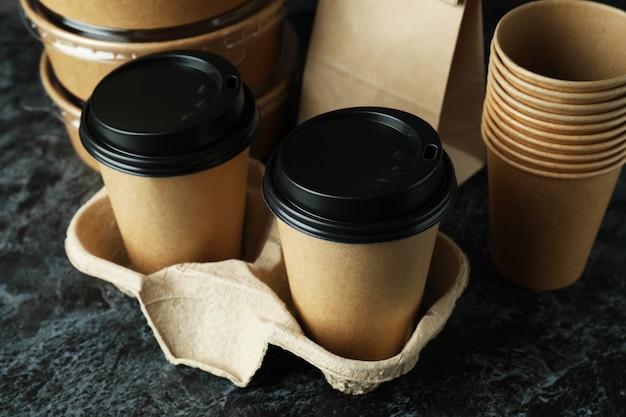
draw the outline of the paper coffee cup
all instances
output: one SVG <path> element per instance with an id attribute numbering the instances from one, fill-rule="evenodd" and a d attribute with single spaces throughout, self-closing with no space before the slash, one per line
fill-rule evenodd
<path id="1" fill-rule="evenodd" d="M 566 158 L 573 156 L 584 159 L 601 159 L 626 149 L 626 127 L 613 132 L 609 132 L 605 135 L 579 135 L 575 134 L 565 135 L 559 135 L 526 126 L 503 112 L 498 111 L 497 107 L 489 98 L 485 100 L 483 117 L 490 118 L 495 125 L 519 144 L 531 147 L 538 150 L 551 153 L 555 156 L 562 156 Z"/>
<path id="2" fill-rule="evenodd" d="M 577 281 L 584 272 L 591 250 L 621 170 L 621 166 L 596 175 L 569 178 L 537 175 L 516 168 L 494 153 L 492 147 L 488 147 L 488 174 L 490 205 L 490 223 L 492 259 L 496 268 L 503 277 L 518 285 L 535 290 L 554 290 L 566 287 Z"/>
<path id="3" fill-rule="evenodd" d="M 268 161 L 263 186 L 266 202 L 279 220 L 279 229 L 290 288 L 296 315 L 306 334 L 327 350 L 343 357 L 364 360 L 376 360 L 388 358 L 400 352 L 412 331 L 418 315 L 438 226 L 453 205 L 457 193 L 453 168 L 434 129 L 420 118 L 398 110 L 374 107 L 339 109 L 310 119 L 290 132 Z"/>
<path id="4" fill-rule="evenodd" d="M 162 1 L 157 4 L 153 1 L 135 0 L 131 2 L 122 0 L 93 1 L 89 0 L 31 0 L 34 4 L 38 1 L 46 13 L 88 24 L 108 28 L 131 29 L 146 29 L 161 28 L 185 25 L 196 23 L 213 18 L 230 11 L 242 5 L 246 0 L 199 1 L 195 0 Z"/>
<path id="5" fill-rule="evenodd" d="M 565 124 L 573 127 L 597 125 L 602 126 L 606 125 L 611 126 L 620 124 L 626 120 L 626 106 L 619 106 L 609 111 L 587 114 L 583 113 L 571 114 L 566 114 L 555 111 L 558 105 L 555 103 L 551 110 L 546 110 L 551 106 L 547 105 L 541 109 L 534 107 L 519 100 L 504 89 L 499 83 L 494 81 L 495 74 L 490 73 L 489 83 L 493 93 L 497 95 L 512 108 L 538 123 L 544 123 Z"/>
<path id="6" fill-rule="evenodd" d="M 520 150 L 519 147 L 512 146 L 513 141 L 502 132 L 499 128 L 492 124 L 488 118 L 484 118 L 482 126 L 483 135 L 488 137 L 491 147 L 496 149 L 508 159 L 514 161 L 519 165 L 538 171 L 546 173 L 581 175 L 592 175 L 597 172 L 602 171 L 617 164 L 623 164 L 626 159 L 626 149 L 612 156 L 602 160 L 596 160 L 579 162 L 577 161 L 567 161 L 551 158 L 551 153 L 547 152 L 540 157 Z"/>
<path id="7" fill-rule="evenodd" d="M 567 153 L 563 154 L 548 150 L 535 146 L 530 146 L 524 142 L 519 141 L 506 133 L 502 136 L 494 130 L 494 134 L 497 138 L 497 142 L 512 152 L 516 153 L 518 158 L 529 163 L 537 165 L 545 164 L 546 167 L 555 168 L 562 167 L 562 169 L 587 170 L 612 164 L 612 163 L 623 159 L 626 154 L 626 148 L 622 146 L 618 148 L 592 154 L 588 154 L 583 152 L 577 154 Z M 504 132 L 501 128 L 499 132 Z"/>
<path id="8" fill-rule="evenodd" d="M 502 93 L 525 106 L 527 106 L 534 111 L 541 117 L 545 117 L 549 120 L 556 118 L 555 120 L 571 120 L 566 116 L 587 116 L 587 119 L 598 120 L 610 119 L 620 114 L 626 113 L 626 95 L 618 97 L 614 99 L 598 103 L 572 104 L 557 103 L 543 98 L 537 95 L 530 94 L 518 89 L 513 85 L 503 76 L 495 65 L 489 65 L 489 77 L 502 89 Z"/>
<path id="9" fill-rule="evenodd" d="M 568 171 L 547 169 L 543 167 L 531 165 L 518 158 L 517 154 L 511 152 L 499 142 L 497 138 L 484 122 L 481 126 L 481 133 L 485 144 L 490 151 L 500 159 L 504 161 L 509 165 L 517 169 L 534 175 L 552 178 L 580 178 L 601 175 L 622 167 L 626 162 L 626 158 L 600 168 L 591 170 L 577 170 Z"/>
<path id="10" fill-rule="evenodd" d="M 114 70 L 100 82 L 84 106 L 79 131 L 83 146 L 97 160 L 132 267 L 137 271 L 148 274 L 169 265 L 185 262 L 207 262 L 239 257 L 241 248 L 247 175 L 249 145 L 258 129 L 259 121 L 257 106 L 250 90 L 243 84 L 236 68 L 224 58 L 213 54 L 196 51 L 172 51 L 139 58 Z"/>
<path id="11" fill-rule="evenodd" d="M 81 31 L 49 21 L 32 5 L 31 0 L 19 0 L 28 23 L 36 32 L 43 44 L 55 73 L 62 84 L 70 93 L 82 100 L 86 100 L 103 77 L 117 67 L 138 57 L 164 51 L 187 49 L 205 51 L 223 56 L 236 66 L 246 84 L 251 88 L 271 74 L 280 56 L 285 12 L 284 6 L 285 0 L 274 0 L 252 3 L 256 7 L 226 18 L 212 20 L 210 24 L 182 32 L 180 26 L 165 30 L 127 31 L 100 30 L 95 32 Z"/>
<path id="12" fill-rule="evenodd" d="M 494 47 L 494 41 L 492 41 L 490 46 L 489 65 L 497 67 L 501 75 L 515 88 L 528 94 L 549 101 L 566 104 L 586 104 L 601 103 L 626 96 L 626 85 L 616 88 L 592 92 L 558 91 L 545 88 L 531 83 L 517 76 L 507 68 L 505 64 L 501 61 Z"/>
<path id="13" fill-rule="evenodd" d="M 545 0 L 523 4 L 510 11 L 498 22 L 494 34 L 494 46 L 500 58 L 515 75 L 535 85 L 554 90 L 579 92 L 602 91 L 623 87 L 626 83 L 626 51 L 621 40 L 626 39 L 626 12 L 611 6 L 591 1 L 567 0 Z"/>
<path id="14" fill-rule="evenodd" d="M 496 123 L 506 125 L 509 129 L 513 129 L 526 141 L 557 150 L 569 148 L 573 151 L 575 148 L 580 151 L 575 153 L 591 151 L 594 152 L 608 149 L 624 143 L 626 131 L 626 125 L 623 125 L 604 130 L 598 133 L 579 133 L 572 129 L 567 133 L 555 133 L 540 126 L 536 127 L 531 125 L 531 123 L 521 123 L 517 117 L 512 116 L 506 111 L 501 108 L 493 97 L 489 96 L 485 100 L 485 111 L 495 118 Z"/>
<path id="15" fill-rule="evenodd" d="M 505 125 L 499 125 L 500 130 L 504 132 L 505 136 L 500 137 L 497 133 L 493 133 L 497 138 L 496 140 L 499 145 L 507 147 L 511 151 L 526 156 L 532 164 L 536 160 L 542 161 L 549 164 L 553 163 L 574 164 L 592 164 L 593 166 L 604 165 L 609 165 L 611 161 L 616 161 L 624 156 L 626 149 L 623 145 L 605 150 L 600 152 L 587 152 L 584 147 L 580 147 L 575 151 L 568 149 L 564 151 L 547 148 L 527 141 L 521 140 L 514 136 L 516 131 L 507 132 Z M 574 167 L 577 171 L 583 165 L 578 165 Z M 483 122 L 489 124 L 487 120 Z M 520 155 L 516 156 L 521 159 Z"/>
<path id="16" fill-rule="evenodd" d="M 552 122 L 539 119 L 517 109 L 516 107 L 512 106 L 499 94 L 495 90 L 492 83 L 487 83 L 487 93 L 494 102 L 507 114 L 526 126 L 541 130 L 547 132 L 557 134 L 562 134 L 589 135 L 600 134 L 617 129 L 623 128 L 626 121 L 626 114 L 607 121 L 592 123 L 585 123 L 577 124 L 569 122 Z"/>

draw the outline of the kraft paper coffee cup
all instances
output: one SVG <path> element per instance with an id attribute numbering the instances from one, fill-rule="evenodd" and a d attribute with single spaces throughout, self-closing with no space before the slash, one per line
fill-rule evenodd
<path id="1" fill-rule="evenodd" d="M 541 140 L 527 134 L 521 129 L 517 128 L 514 120 L 507 118 L 506 115 L 500 115 L 491 105 L 490 100 L 485 100 L 483 117 L 484 122 L 490 125 L 492 130 L 498 129 L 503 133 L 502 137 L 497 137 L 502 141 L 508 143 L 511 147 L 516 148 L 521 151 L 552 160 L 587 162 L 603 160 L 621 152 L 626 150 L 626 135 L 610 141 L 595 143 L 570 144 L 554 143 Z"/>
<path id="2" fill-rule="evenodd" d="M 209 262 L 239 257 L 241 251 L 249 146 L 258 129 L 259 121 L 257 106 L 250 90 L 244 85 L 236 68 L 224 58 L 213 54 L 196 51 L 172 51 L 139 58 L 113 71 L 100 82 L 87 102 L 82 113 L 79 133 L 84 147 L 97 160 L 132 267 L 136 270 L 148 274 L 169 265 L 185 262 Z"/>
<path id="3" fill-rule="evenodd" d="M 616 152 L 609 152 L 592 155 L 593 154 L 569 155 L 561 155 L 551 151 L 543 151 L 539 149 L 528 147 L 517 141 L 503 131 L 497 124 L 493 123 L 489 117 L 485 117 L 483 121 L 491 140 L 492 144 L 509 157 L 529 166 L 559 172 L 588 172 L 598 170 L 624 160 L 626 157 L 626 146 L 620 146 Z"/>
<path id="4" fill-rule="evenodd" d="M 592 155 L 584 153 L 576 154 L 561 154 L 543 150 L 539 148 L 526 145 L 525 143 L 516 141 L 512 137 L 502 133 L 502 131 L 492 126 L 490 128 L 493 136 L 492 141 L 500 148 L 504 148 L 507 154 L 514 153 L 514 158 L 526 163 L 534 166 L 560 170 L 577 171 L 586 171 L 602 167 L 623 159 L 626 154 L 626 148 L 622 147 L 618 149 Z"/>
<path id="5" fill-rule="evenodd" d="M 517 7 L 506 14 L 498 23 L 494 32 L 493 45 L 503 63 L 518 77 L 538 86 L 557 91 L 592 92 L 623 88 L 626 84 L 626 51 L 621 40 L 626 39 L 626 12 L 617 8 L 591 1 L 567 0 L 544 0 L 537 2 L 530 2 Z"/>
<path id="6" fill-rule="evenodd" d="M 484 105 L 484 113 L 497 119 L 496 121 L 504 127 L 508 126 L 520 135 L 522 135 L 527 142 L 559 152 L 564 153 L 574 153 L 603 151 L 616 146 L 623 145 L 626 141 L 626 126 L 621 126 L 604 132 L 593 134 L 558 134 L 544 131 L 540 129 L 520 122 L 499 107 L 492 97 L 487 96 Z"/>
<path id="7" fill-rule="evenodd" d="M 188 0 L 166 1 L 159 2 L 140 0 L 129 1 L 119 0 L 96 1 L 86 0 L 39 0 L 40 6 L 46 14 L 59 16 L 67 20 L 73 20 L 85 24 L 109 28 L 130 29 L 148 29 L 170 27 L 199 23 L 226 13 L 242 5 L 246 0 L 230 0 L 208 1 Z"/>
<path id="8" fill-rule="evenodd" d="M 595 119 L 615 117 L 615 113 L 622 114 L 626 113 L 626 95 L 617 97 L 611 100 L 595 103 L 579 103 L 575 104 L 559 103 L 548 100 L 536 94 L 529 94 L 519 89 L 508 81 L 501 73 L 496 65 L 489 65 L 489 76 L 492 82 L 496 83 L 502 90 L 502 93 L 510 97 L 521 104 L 527 106 L 541 116 L 545 117 L 543 113 L 547 113 L 547 116 L 553 114 L 560 120 L 569 120 L 566 116 L 582 116 L 595 117 Z"/>
<path id="9" fill-rule="evenodd" d="M 559 178 L 578 178 L 603 174 L 623 166 L 626 161 L 626 157 L 619 159 L 612 163 L 599 165 L 592 169 L 577 169 L 574 165 L 573 169 L 562 169 L 536 165 L 519 158 L 519 154 L 502 144 L 486 123 L 481 123 L 481 133 L 485 144 L 491 151 L 508 164 L 520 170 L 540 176 L 545 176 L 549 177 L 556 176 Z"/>
<path id="10" fill-rule="evenodd" d="M 611 89 L 592 92 L 564 91 L 556 91 L 533 84 L 517 76 L 507 68 L 505 64 L 500 59 L 492 41 L 490 46 L 489 67 L 496 67 L 501 75 L 515 88 L 530 95 L 552 102 L 572 105 L 602 103 L 626 96 L 626 85 Z"/>
<path id="11" fill-rule="evenodd" d="M 481 127 L 483 136 L 486 143 L 509 161 L 513 161 L 512 165 L 516 166 L 520 166 L 531 171 L 549 175 L 555 174 L 562 175 L 591 175 L 623 164 L 626 159 L 626 150 L 623 150 L 617 154 L 606 159 L 593 161 L 565 161 L 552 158 L 550 154 L 546 152 L 545 157 L 541 158 L 531 154 L 525 153 L 507 143 L 510 138 L 502 139 L 502 134 L 498 129 L 494 129 L 485 118 Z"/>
<path id="12" fill-rule="evenodd" d="M 590 252 L 619 175 L 626 160 L 626 144 L 622 130 L 602 130 L 594 134 L 582 134 L 572 131 L 557 134 L 543 131 L 542 120 L 530 118 L 523 120 L 508 108 L 506 101 L 493 85 L 498 81 L 489 78 L 481 128 L 487 150 L 492 256 L 495 267 L 505 278 L 521 286 L 537 290 L 553 290 L 566 287 L 577 281 L 584 272 Z M 525 131 L 534 132 L 534 136 L 525 135 Z"/>
<path id="13" fill-rule="evenodd" d="M 262 189 L 267 204 L 277 217 L 282 246 L 295 313 L 306 334 L 324 348 L 343 357 L 364 360 L 376 360 L 388 358 L 400 352 L 412 331 L 418 315 L 439 223 L 451 209 L 456 196 L 456 183 L 453 167 L 434 129 L 420 118 L 398 110 L 375 107 L 360 107 L 337 110 L 309 119 L 290 132 L 268 160 Z"/>
<path id="14" fill-rule="evenodd" d="M 252 1 L 247 7 L 239 9 L 233 15 L 211 20 L 210 24 L 159 29 L 121 31 L 106 28 L 70 27 L 68 21 L 58 22 L 52 21 L 39 10 L 34 0 L 19 0 L 27 21 L 43 44 L 54 71 L 62 85 L 72 94 L 81 100 L 86 100 L 103 77 L 117 67 L 138 57 L 164 51 L 187 49 L 205 51 L 220 55 L 234 63 L 246 84 L 252 88 L 271 74 L 280 56 L 285 14 L 285 0 Z"/>
<path id="15" fill-rule="evenodd" d="M 607 111 L 603 111 L 593 112 L 589 114 L 583 112 L 572 114 L 566 114 L 551 110 L 537 108 L 518 100 L 516 97 L 505 91 L 499 83 L 495 82 L 490 82 L 491 93 L 498 96 L 511 108 L 518 112 L 523 114 L 528 118 L 533 120 L 537 123 L 545 123 L 558 125 L 565 124 L 571 127 L 584 126 L 601 126 L 599 127 L 619 125 L 626 120 L 626 107 L 622 105 Z M 494 77 L 493 72 L 489 77 Z"/>
<path id="16" fill-rule="evenodd" d="M 556 134 L 573 135 L 589 135 L 602 134 L 607 132 L 614 133 L 615 130 L 623 129 L 626 122 L 626 114 L 612 119 L 600 122 L 574 124 L 570 121 L 555 122 L 539 119 L 531 115 L 519 110 L 515 107 L 510 105 L 501 95 L 496 92 L 492 83 L 487 83 L 487 94 L 500 109 L 510 116 L 526 126 L 542 130 L 542 131 Z"/>
<path id="17" fill-rule="evenodd" d="M 516 166 L 505 159 L 488 143 L 487 157 L 490 209 L 490 226 L 492 259 L 495 267 L 504 278 L 520 286 L 536 290 L 554 290 L 566 287 L 577 281 L 583 274 L 600 226 L 624 163 L 596 173 L 573 175 L 563 175 L 556 173 L 533 173 L 524 167 Z"/>

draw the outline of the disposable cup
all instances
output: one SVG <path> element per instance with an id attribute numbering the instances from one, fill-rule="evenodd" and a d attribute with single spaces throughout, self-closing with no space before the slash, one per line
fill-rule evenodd
<path id="1" fill-rule="evenodd" d="M 500 109 L 519 122 L 529 127 L 544 131 L 549 133 L 565 135 L 590 135 L 603 134 L 607 132 L 614 134 L 616 130 L 623 129 L 626 122 L 626 114 L 613 119 L 594 123 L 583 123 L 579 124 L 573 123 L 560 123 L 541 120 L 519 110 L 515 107 L 510 105 L 502 96 L 496 93 L 493 87 L 493 83 L 487 83 L 487 93 Z"/>
<path id="2" fill-rule="evenodd" d="M 185 0 L 155 2 L 147 0 L 135 0 L 131 2 L 120 0 L 108 0 L 104 2 L 96 2 L 88 0 L 39 0 L 40 6 L 47 13 L 86 24 L 109 28 L 132 29 L 149 29 L 171 27 L 191 24 L 217 17 L 242 5 L 246 0 L 231 0 L 209 1 Z"/>
<path id="3" fill-rule="evenodd" d="M 346 358 L 362 360 L 380 360 L 389 358 L 400 352 L 410 337 L 419 308 L 426 281 L 423 277 L 429 270 L 438 224 L 416 236 L 390 242 L 356 245 L 344 244 L 316 238 L 296 231 L 288 225 L 279 221 L 279 230 L 288 273 L 290 277 L 290 288 L 299 321 L 308 336 L 329 351 Z M 413 260 L 417 255 L 421 263 Z"/>
<path id="4" fill-rule="evenodd" d="M 520 101 L 517 97 L 512 95 L 508 92 L 494 79 L 495 74 L 491 72 L 487 78 L 494 95 L 495 93 L 512 108 L 521 113 L 525 114 L 528 118 L 539 122 L 543 122 L 559 124 L 566 124 L 574 127 L 579 126 L 583 126 L 596 125 L 605 123 L 610 125 L 620 123 L 626 119 L 626 106 L 617 107 L 611 110 L 595 113 L 588 113 L 565 114 L 554 111 L 559 104 L 555 104 L 553 110 L 547 110 L 551 106 L 547 105 L 543 108 L 537 108 Z M 617 120 L 621 122 L 614 122 Z"/>
<path id="5" fill-rule="evenodd" d="M 626 162 L 626 158 L 619 160 L 614 163 L 598 169 L 587 171 L 583 170 L 579 171 L 573 170 L 566 171 L 560 170 L 553 170 L 527 163 L 518 158 L 516 154 L 511 152 L 499 142 L 493 133 L 485 123 L 481 123 L 481 132 L 484 142 L 489 150 L 499 158 L 519 170 L 532 174 L 544 177 L 553 178 L 583 178 L 607 173 L 623 166 Z"/>
<path id="6" fill-rule="evenodd" d="M 541 148 L 519 140 L 506 132 L 502 125 L 500 125 L 491 130 L 497 139 L 498 146 L 506 147 L 507 151 L 511 153 L 516 152 L 518 159 L 534 164 L 545 164 L 551 168 L 579 169 L 588 170 L 620 160 L 626 155 L 626 147 L 622 146 L 602 152 L 593 154 L 579 153 L 580 154 L 566 153 L 559 153 Z M 491 126 L 492 120 L 485 120 L 484 122 Z M 574 165 L 569 167 L 565 164 Z"/>
<path id="7" fill-rule="evenodd" d="M 215 262 L 240 256 L 243 226 L 249 146 L 259 128 L 258 110 L 252 93 L 241 81 L 240 75 L 232 64 L 220 56 L 198 51 L 172 51 L 139 58 L 118 68 L 103 79 L 84 106 L 79 131 L 83 146 L 97 160 L 132 267 L 137 271 L 148 274 L 167 266 L 185 262 Z"/>
<path id="8" fill-rule="evenodd" d="M 621 40 L 626 38 L 626 12 L 611 6 L 591 1 L 567 0 L 544 0 L 537 2 L 530 2 L 517 7 L 506 14 L 498 23 L 494 32 L 493 45 L 503 63 L 518 77 L 538 86 L 557 91 L 587 92 L 604 91 L 623 87 L 626 83 L 626 50 L 623 46 Z"/>
<path id="9" fill-rule="evenodd" d="M 554 290 L 566 287 L 577 281 L 583 274 L 598 231 L 622 168 L 621 165 L 594 175 L 573 177 L 547 176 L 538 175 L 518 169 L 487 147 L 487 158 L 490 210 L 491 256 L 495 267 L 504 278 L 520 286 L 535 290 Z"/>
<path id="10" fill-rule="evenodd" d="M 624 143 L 626 139 L 626 126 L 623 125 L 611 130 L 595 134 L 558 134 L 546 131 L 529 126 L 510 116 L 506 111 L 502 110 L 490 95 L 487 95 L 485 101 L 485 111 L 490 113 L 490 115 L 498 117 L 501 122 L 509 126 L 525 138 L 527 141 L 537 145 L 564 153 L 573 153 L 602 151 L 619 145 Z"/>
<path id="11" fill-rule="evenodd" d="M 486 115 L 483 120 L 493 134 L 493 142 L 505 148 L 506 153 L 514 153 L 517 158 L 524 163 L 530 164 L 548 169 L 560 171 L 593 171 L 623 160 L 626 158 L 626 146 L 620 146 L 615 150 L 611 150 L 593 154 L 567 154 L 563 155 L 549 150 L 543 150 L 537 147 L 531 147 L 516 139 L 505 131 L 502 124 L 495 123 L 493 119 Z"/>
<path id="12" fill-rule="evenodd" d="M 165 51 L 186 49 L 205 51 L 223 56 L 236 66 L 246 84 L 252 88 L 271 74 L 280 56 L 284 24 L 285 0 L 252 0 L 247 7 L 238 9 L 227 17 L 212 20 L 211 24 L 183 32 L 177 27 L 166 30 L 130 31 L 119 33 L 114 31 L 76 32 L 73 28 L 56 24 L 48 20 L 34 7 L 31 0 L 19 0 L 28 24 L 36 31 L 36 35 L 42 42 L 55 73 L 62 84 L 70 93 L 82 100 L 86 100 L 100 80 L 107 74 L 120 65 L 142 56 Z"/>
<path id="13" fill-rule="evenodd" d="M 436 130 L 416 116 L 395 109 L 363 107 L 337 110 L 311 118 L 291 131 L 268 160 L 262 190 L 268 206 L 276 215 L 292 299 L 296 315 L 306 335 L 328 350 L 343 357 L 362 360 L 380 360 L 394 356 L 402 350 L 414 328 L 419 312 L 438 227 L 453 205 L 456 195 L 456 182 L 452 164 L 443 150 Z"/>
<path id="14" fill-rule="evenodd" d="M 64 124 L 72 146 L 74 150 L 81 160 L 91 168 L 97 171 L 99 170 L 99 164 L 85 149 L 80 140 L 78 129 L 79 129 L 82 107 L 82 102 L 76 100 L 64 90 L 54 75 L 50 66 L 45 52 L 43 52 L 40 59 L 39 69 L 40 79 L 45 92 L 53 104 L 53 114 L 61 120 Z"/>
<path id="15" fill-rule="evenodd" d="M 538 171 L 555 173 L 556 174 L 579 174 L 588 175 L 622 163 L 626 160 L 626 149 L 609 158 L 602 160 L 587 162 L 582 162 L 566 161 L 550 158 L 550 153 L 547 153 L 542 157 L 526 153 L 511 145 L 513 141 L 508 137 L 487 118 L 484 118 L 482 124 L 483 135 L 488 137 L 491 146 L 496 149 L 507 158 L 514 161 L 518 164 Z"/>
<path id="16" fill-rule="evenodd" d="M 569 120 L 568 115 L 575 116 L 586 116 L 593 117 L 594 120 L 603 120 L 605 116 L 611 118 L 617 115 L 626 113 L 626 94 L 607 101 L 596 103 L 573 104 L 563 103 L 557 103 L 546 99 L 534 93 L 530 94 L 519 89 L 508 81 L 501 73 L 496 65 L 489 65 L 489 77 L 502 89 L 502 93 L 525 106 L 527 106 L 536 113 L 538 118 L 546 118 L 546 120 Z"/>
<path id="17" fill-rule="evenodd" d="M 588 92 L 558 91 L 545 88 L 531 83 L 523 79 L 518 77 L 512 72 L 508 68 L 500 59 L 494 47 L 494 42 L 492 41 L 490 46 L 489 65 L 497 67 L 501 75 L 513 86 L 519 90 L 531 95 L 553 102 L 567 104 L 586 104 L 601 103 L 615 99 L 626 95 L 626 85 L 607 90 Z"/>

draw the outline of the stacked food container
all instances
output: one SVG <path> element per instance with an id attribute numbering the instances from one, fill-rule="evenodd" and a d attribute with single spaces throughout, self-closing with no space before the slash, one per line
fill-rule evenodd
<path id="1" fill-rule="evenodd" d="M 186 49 L 207 51 L 223 56 L 235 65 L 241 74 L 243 81 L 252 89 L 260 109 L 262 121 L 261 129 L 251 148 L 251 156 L 264 159 L 284 134 L 288 89 L 293 72 L 298 48 L 295 34 L 285 21 L 285 0 L 232 0 L 213 2 L 190 0 L 171 2 L 158 2 L 158 9 L 153 2 L 137 1 L 130 3 L 122 1 L 104 2 L 53 0 L 19 0 L 25 19 L 44 46 L 40 68 L 42 84 L 61 115 L 77 153 L 89 165 L 97 170 L 97 165 L 83 149 L 78 138 L 78 128 L 82 104 L 90 95 L 100 80 L 115 68 L 138 57 L 157 52 Z"/>

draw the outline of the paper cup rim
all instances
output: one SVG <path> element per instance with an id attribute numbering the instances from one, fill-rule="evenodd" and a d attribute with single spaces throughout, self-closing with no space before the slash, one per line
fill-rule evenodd
<path id="1" fill-rule="evenodd" d="M 546 100 L 528 93 L 518 88 L 509 81 L 502 73 L 497 65 L 489 64 L 489 73 L 494 81 L 502 88 L 503 92 L 522 105 L 526 106 L 538 115 L 553 114 L 555 119 L 564 119 L 568 117 L 580 117 L 592 119 L 612 118 L 612 114 L 626 113 L 626 93 L 613 99 L 596 103 L 582 103 L 578 104 L 562 103 Z"/>
<path id="2" fill-rule="evenodd" d="M 586 172 L 598 170 L 618 162 L 626 160 L 626 148 L 620 150 L 617 154 L 607 158 L 595 161 L 583 162 L 570 162 L 551 160 L 548 152 L 544 158 L 533 156 L 515 149 L 509 145 L 516 142 L 503 132 L 496 125 L 486 123 L 492 134 L 491 138 L 492 144 L 499 144 L 517 157 L 522 164 L 529 164 L 542 169 L 558 171 L 579 172 Z"/>
<path id="3" fill-rule="evenodd" d="M 611 120 L 599 123 L 578 125 L 552 122 L 536 119 L 529 115 L 522 112 L 511 106 L 499 95 L 495 92 L 491 82 L 487 82 L 486 94 L 490 95 L 503 110 L 508 114 L 516 118 L 526 125 L 550 132 L 564 134 L 598 134 L 612 130 L 626 122 L 626 114 Z"/>
<path id="4" fill-rule="evenodd" d="M 492 140 L 496 140 L 518 155 L 521 160 L 539 165 L 550 164 L 563 164 L 563 166 L 570 165 L 574 168 L 594 169 L 596 164 L 611 163 L 623 159 L 626 155 L 626 144 L 598 152 L 566 153 L 551 149 L 547 149 L 540 146 L 534 147 L 529 145 L 524 139 L 514 136 L 508 128 L 503 123 L 499 123 L 493 118 L 491 114 L 485 114 L 483 118 L 483 123 L 487 123 L 490 129 L 495 136 Z"/>
<path id="5" fill-rule="evenodd" d="M 481 130 L 483 141 L 488 149 L 496 155 L 504 162 L 520 170 L 539 176 L 544 177 L 570 179 L 592 177 L 597 175 L 601 175 L 623 166 L 626 161 L 626 157 L 615 163 L 595 170 L 574 172 L 567 172 L 545 169 L 527 165 L 510 158 L 502 153 L 492 141 L 491 137 L 485 130 L 486 126 L 481 123 Z"/>
<path id="6" fill-rule="evenodd" d="M 515 74 L 501 59 L 495 49 L 493 40 L 490 45 L 489 65 L 495 65 L 503 77 L 518 90 L 523 91 L 527 94 L 536 94 L 548 101 L 559 103 L 575 105 L 578 104 L 585 104 L 600 103 L 612 100 L 618 97 L 626 96 L 626 84 L 608 90 L 584 92 L 563 91 L 553 90 L 531 83 Z"/>
<path id="7" fill-rule="evenodd" d="M 604 123 L 610 124 L 615 123 L 621 123 L 617 119 L 624 121 L 626 118 L 626 106 L 620 107 L 609 111 L 588 115 L 580 115 L 562 114 L 543 109 L 539 109 L 524 103 L 507 92 L 494 76 L 493 72 L 488 73 L 488 82 L 495 93 L 510 106 L 518 111 L 527 115 L 538 122 L 542 122 L 560 124 L 569 124 L 577 126 L 584 125 L 600 125 Z"/>
<path id="8" fill-rule="evenodd" d="M 610 131 L 591 134 L 581 134 L 571 133 L 567 134 L 545 131 L 521 122 L 516 118 L 510 115 L 495 102 L 491 95 L 487 94 L 485 98 L 485 104 L 491 106 L 491 111 L 495 113 L 504 121 L 512 127 L 530 137 L 539 144 L 556 149 L 572 146 L 584 146 L 599 150 L 609 148 L 625 141 L 626 139 L 626 124 Z M 507 114 L 506 120 L 502 118 L 502 113 Z"/>
<path id="9" fill-rule="evenodd" d="M 516 18 L 516 15 L 526 12 L 531 9 L 538 8 L 551 7 L 555 4 L 566 4 L 570 7 L 586 7 L 598 11 L 604 11 L 610 14 L 620 13 L 626 21 L 626 12 L 608 5 L 592 1 L 570 0 L 544 0 L 540 1 L 535 1 L 520 5 L 507 13 L 498 21 L 493 35 L 494 47 L 501 58 L 514 73 L 528 81 L 546 88 L 561 91 L 572 91 L 576 92 L 589 91 L 602 91 L 626 85 L 626 74 L 604 79 L 579 81 L 559 79 L 535 73 L 525 68 L 518 64 L 506 54 L 499 42 L 499 33 L 503 30 L 502 27 L 507 24 L 507 20 Z"/>
<path id="10" fill-rule="evenodd" d="M 486 119 L 492 118 L 491 122 L 498 125 L 498 127 L 508 137 L 504 138 L 500 138 L 507 146 L 518 149 L 519 151 L 543 160 L 567 163 L 581 163 L 605 160 L 626 151 L 626 142 L 603 150 L 586 152 L 584 150 L 584 146 L 577 151 L 565 149 L 558 149 L 546 147 L 515 135 L 515 131 L 505 124 L 496 122 L 498 120 L 492 119 L 493 115 L 485 115 Z"/>

